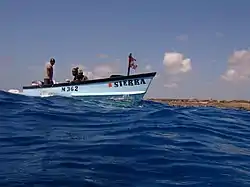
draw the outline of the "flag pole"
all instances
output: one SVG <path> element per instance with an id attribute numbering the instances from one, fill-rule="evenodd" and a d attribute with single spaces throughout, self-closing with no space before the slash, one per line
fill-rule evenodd
<path id="1" fill-rule="evenodd" d="M 128 65 L 127 76 L 131 75 L 130 74 L 130 65 Z"/>
<path id="2" fill-rule="evenodd" d="M 130 58 L 132 55 L 132 53 L 129 54 L 128 63 L 127 76 L 131 75 L 130 74 L 130 67 L 131 69 L 130 64 L 130 59 L 132 58 Z"/>

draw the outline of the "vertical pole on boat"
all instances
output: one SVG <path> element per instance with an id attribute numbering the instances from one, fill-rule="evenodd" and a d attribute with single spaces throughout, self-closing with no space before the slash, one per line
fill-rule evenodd
<path id="1" fill-rule="evenodd" d="M 131 58 L 130 58 L 132 55 L 132 53 L 130 53 L 128 59 L 128 63 L 127 76 L 131 75 L 130 74 L 130 68 Z"/>

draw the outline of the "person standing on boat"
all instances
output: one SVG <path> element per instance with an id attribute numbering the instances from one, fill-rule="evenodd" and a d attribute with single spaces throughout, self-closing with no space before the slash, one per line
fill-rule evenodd
<path id="1" fill-rule="evenodd" d="M 46 63 L 45 68 L 45 74 L 44 81 L 44 85 L 48 85 L 53 84 L 53 67 L 55 63 L 55 59 L 53 57 L 52 59 L 51 57 L 50 62 Z"/>

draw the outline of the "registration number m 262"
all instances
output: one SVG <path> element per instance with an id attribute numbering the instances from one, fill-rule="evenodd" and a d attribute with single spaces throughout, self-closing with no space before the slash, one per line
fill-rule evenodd
<path id="1" fill-rule="evenodd" d="M 61 91 L 64 92 L 78 92 L 78 86 L 65 86 L 67 87 L 62 87 Z"/>

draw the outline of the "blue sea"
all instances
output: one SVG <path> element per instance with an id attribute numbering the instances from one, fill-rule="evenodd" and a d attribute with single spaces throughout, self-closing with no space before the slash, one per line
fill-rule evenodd
<path id="1" fill-rule="evenodd" d="M 40 98 L 22 96 L 0 92 L 0 187 L 14 186 L 51 187 L 160 187 L 182 186 L 203 187 L 209 186 L 218 187 L 250 187 L 250 116 L 248 111 L 227 109 L 188 107 L 173 107 L 156 102 L 146 101 L 139 103 L 127 103 L 120 101 L 96 100 L 88 100 L 58 97 Z"/>

